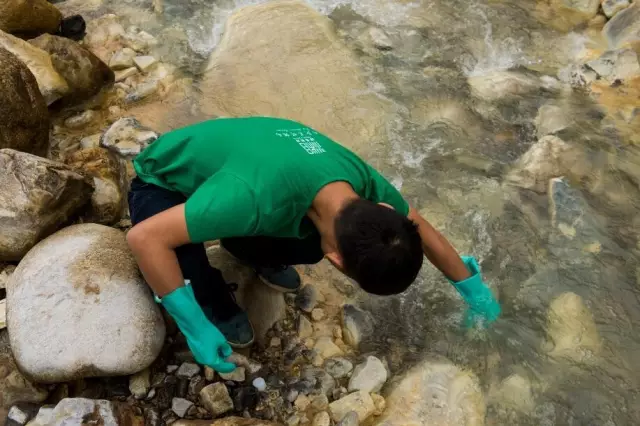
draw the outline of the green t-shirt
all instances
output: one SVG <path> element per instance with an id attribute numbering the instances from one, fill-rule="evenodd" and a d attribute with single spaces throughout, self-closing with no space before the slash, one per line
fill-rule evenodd
<path id="1" fill-rule="evenodd" d="M 315 230 L 306 214 L 319 190 L 330 182 L 347 181 L 358 195 L 371 201 L 388 203 L 404 215 L 408 214 L 408 205 L 397 190 L 375 170 L 352 152 L 311 128 L 290 120 L 264 117 L 221 118 L 196 124 L 164 134 L 135 159 L 134 167 L 141 180 L 187 195 L 185 214 L 190 239 L 195 243 L 222 238 L 261 235 L 266 236 L 303 238 Z"/>

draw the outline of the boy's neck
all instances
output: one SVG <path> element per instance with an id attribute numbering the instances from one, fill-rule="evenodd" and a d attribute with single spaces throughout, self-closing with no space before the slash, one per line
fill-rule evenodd
<path id="1" fill-rule="evenodd" d="M 359 198 L 349 183 L 342 181 L 337 181 L 325 185 L 316 195 L 309 210 L 307 211 L 307 215 L 314 224 L 321 237 L 322 243 L 322 248 L 325 253 L 333 251 L 337 251 L 337 244 L 335 236 L 335 220 L 342 209 L 349 201 Z"/>

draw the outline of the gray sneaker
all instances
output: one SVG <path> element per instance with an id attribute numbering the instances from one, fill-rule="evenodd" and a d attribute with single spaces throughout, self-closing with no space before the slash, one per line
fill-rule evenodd
<path id="1" fill-rule="evenodd" d="M 254 340 L 254 330 L 250 321 L 246 313 L 243 311 L 224 321 L 214 320 L 212 322 L 226 338 L 230 346 L 234 348 L 245 348 L 253 344 Z"/>
<path id="2" fill-rule="evenodd" d="M 296 292 L 301 286 L 301 279 L 297 271 L 292 266 L 281 266 L 279 267 L 254 267 L 254 269 L 264 283 L 275 290 L 283 292 Z"/>

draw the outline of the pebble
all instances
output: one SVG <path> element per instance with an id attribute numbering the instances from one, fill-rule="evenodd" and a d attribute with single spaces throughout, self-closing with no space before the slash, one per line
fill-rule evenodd
<path id="1" fill-rule="evenodd" d="M 176 373 L 177 377 L 184 377 L 190 379 L 196 375 L 200 372 L 200 366 L 196 364 L 192 363 L 184 362 L 180 366 Z"/>
<path id="2" fill-rule="evenodd" d="M 359 426 L 359 420 L 358 413 L 354 411 L 351 411 L 345 414 L 345 415 L 336 426 Z"/>
<path id="3" fill-rule="evenodd" d="M 286 400 L 292 403 L 296 400 L 299 394 L 299 391 L 295 389 L 290 389 L 286 394 L 285 396 Z"/>
<path id="4" fill-rule="evenodd" d="M 120 70 L 129 68 L 134 66 L 134 59 L 137 53 L 132 49 L 126 47 L 114 53 L 109 62 L 109 67 L 114 70 Z"/>
<path id="5" fill-rule="evenodd" d="M 359 392 L 352 393 L 336 401 L 332 402 L 329 406 L 329 412 L 333 420 L 337 422 L 342 420 L 351 411 L 355 411 L 357 414 L 358 421 L 362 422 L 368 418 L 375 410 L 375 406 L 369 393 L 362 391 L 357 391 Z"/>
<path id="6" fill-rule="evenodd" d="M 329 374 L 336 379 L 340 379 L 348 376 L 353 369 L 353 365 L 348 359 L 340 357 L 332 358 L 326 360 L 324 367 Z"/>
<path id="7" fill-rule="evenodd" d="M 101 135 L 99 132 L 98 134 L 94 134 L 83 138 L 80 140 L 80 144 L 82 149 L 96 148 L 99 147 L 99 146 Z"/>
<path id="8" fill-rule="evenodd" d="M 145 399 L 148 401 L 153 399 L 156 395 L 156 389 L 152 388 L 148 393 Z"/>
<path id="9" fill-rule="evenodd" d="M 353 305 L 345 304 L 342 309 L 342 317 L 341 315 L 342 324 L 343 338 L 346 343 L 352 346 L 356 347 L 360 344 L 364 337 L 369 335 L 373 331 L 370 322 L 370 315 L 366 312 Z"/>
<path id="10" fill-rule="evenodd" d="M 333 356 L 341 355 L 343 352 L 333 341 L 330 337 L 321 337 L 315 342 L 314 348 L 317 352 L 325 358 L 335 357 Z"/>
<path id="11" fill-rule="evenodd" d="M 343 335 L 342 328 L 339 326 L 334 326 L 333 330 L 332 331 L 334 338 L 337 339 L 341 340 L 343 339 Z"/>
<path id="12" fill-rule="evenodd" d="M 348 388 L 349 392 L 358 391 L 363 391 L 368 393 L 373 392 L 379 392 L 387 379 L 387 371 L 383 363 L 376 356 L 368 356 L 364 362 L 355 367 L 349 381 Z"/>
<path id="13" fill-rule="evenodd" d="M 378 416 L 382 415 L 386 407 L 386 400 L 380 395 L 376 393 L 371 393 L 370 395 L 374 403 L 375 409 L 375 410 L 372 415 Z"/>
<path id="14" fill-rule="evenodd" d="M 323 365 L 324 361 L 324 359 L 320 354 L 316 353 L 315 353 L 312 360 L 312 365 L 316 367 L 319 367 Z"/>
<path id="15" fill-rule="evenodd" d="M 325 318 L 325 313 L 323 309 L 321 308 L 314 308 L 311 313 L 311 316 L 314 321 L 320 321 Z"/>
<path id="16" fill-rule="evenodd" d="M 286 419 L 286 426 L 298 426 L 300 423 L 300 416 L 297 414 L 293 414 L 293 415 Z"/>
<path id="17" fill-rule="evenodd" d="M 381 50 L 389 50 L 393 48 L 393 44 L 391 40 L 388 36 L 385 31 L 379 28 L 374 27 L 369 30 L 369 34 L 371 38 L 373 45 L 377 48 Z"/>
<path id="18" fill-rule="evenodd" d="M 188 389 L 188 393 L 189 395 L 198 396 L 203 387 L 207 384 L 206 383 L 205 379 L 201 376 L 197 375 L 192 378 L 189 383 Z"/>
<path id="19" fill-rule="evenodd" d="M 135 67 L 131 67 L 126 69 L 118 71 L 115 72 L 115 82 L 117 83 L 123 81 L 128 78 L 138 73 L 138 69 Z"/>
<path id="20" fill-rule="evenodd" d="M 327 409 L 329 402 L 328 398 L 326 395 L 322 394 L 323 395 L 318 395 L 313 397 L 311 400 L 311 406 L 316 410 L 323 410 Z"/>
<path id="21" fill-rule="evenodd" d="M 129 103 L 137 102 L 153 94 L 157 91 L 159 87 L 159 83 L 155 79 L 150 81 L 146 81 L 137 85 L 134 92 L 130 93 L 125 97 L 125 101 Z"/>
<path id="22" fill-rule="evenodd" d="M 186 414 L 189 409 L 193 406 L 193 402 L 183 398 L 176 398 L 178 397 L 172 399 L 171 409 L 178 417 L 183 418 Z"/>
<path id="23" fill-rule="evenodd" d="M 280 338 L 278 337 L 273 337 L 270 341 L 270 346 L 273 347 L 281 347 L 282 342 Z"/>
<path id="24" fill-rule="evenodd" d="M 129 389 L 133 396 L 137 399 L 142 399 L 146 397 L 151 387 L 150 378 L 150 372 L 148 368 L 129 377 Z"/>
<path id="25" fill-rule="evenodd" d="M 167 376 L 164 372 L 158 372 L 153 375 L 151 381 L 151 386 L 154 388 L 159 386 L 163 384 L 164 381 Z"/>
<path id="26" fill-rule="evenodd" d="M 234 405 L 226 386 L 222 383 L 213 383 L 203 388 L 200 392 L 200 399 L 202 404 L 213 417 L 216 417 L 233 409 Z"/>
<path id="27" fill-rule="evenodd" d="M 297 330 L 299 337 L 302 339 L 309 337 L 313 334 L 313 328 L 312 323 L 308 320 L 306 316 L 300 315 L 298 319 L 298 323 Z"/>
<path id="28" fill-rule="evenodd" d="M 329 414 L 325 411 L 321 411 L 315 415 L 313 419 L 312 426 L 330 426 L 331 424 L 331 420 Z"/>
<path id="29" fill-rule="evenodd" d="M 0 330 L 6 328 L 6 299 L 4 299 L 0 301 Z"/>
<path id="30" fill-rule="evenodd" d="M 144 72 L 148 71 L 151 67 L 157 63 L 157 60 L 152 56 L 136 56 L 133 60 L 136 66 L 140 71 Z"/>
<path id="31" fill-rule="evenodd" d="M 15 406 L 12 406 L 9 411 L 7 418 L 10 419 L 19 424 L 22 425 L 26 424 L 27 421 L 29 417 L 28 414 L 23 411 L 19 408 Z"/>
<path id="32" fill-rule="evenodd" d="M 297 294 L 295 300 L 295 305 L 300 309 L 306 312 L 310 313 L 314 309 L 317 304 L 318 300 L 318 293 L 314 286 L 309 285 L 305 285 Z"/>
<path id="33" fill-rule="evenodd" d="M 64 123 L 66 127 L 71 128 L 79 128 L 84 126 L 95 119 L 97 115 L 95 111 L 91 110 L 88 110 L 81 113 L 71 117 L 67 118 Z"/>
<path id="34" fill-rule="evenodd" d="M 208 381 L 213 381 L 215 376 L 215 371 L 211 368 L 207 366 L 204 367 L 205 379 Z"/>
<path id="35" fill-rule="evenodd" d="M 229 373 L 219 373 L 219 376 L 224 380 L 236 382 L 244 382 L 245 380 L 245 368 L 243 367 L 237 367 L 233 372 Z"/>
<path id="36" fill-rule="evenodd" d="M 260 377 L 258 377 L 252 381 L 252 385 L 259 391 L 261 391 L 261 392 L 266 390 L 266 383 L 264 379 Z"/>
<path id="37" fill-rule="evenodd" d="M 309 406 L 311 401 L 310 400 L 306 395 L 299 395 L 296 399 L 294 403 L 294 406 L 300 411 L 305 411 Z"/>

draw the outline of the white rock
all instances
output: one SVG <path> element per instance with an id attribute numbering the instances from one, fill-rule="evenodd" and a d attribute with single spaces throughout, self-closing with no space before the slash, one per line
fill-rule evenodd
<path id="1" fill-rule="evenodd" d="M 603 33 L 607 40 L 610 49 L 615 49 L 629 45 L 640 40 L 640 2 L 636 0 L 632 5 L 619 12 L 609 20 L 603 29 Z"/>
<path id="2" fill-rule="evenodd" d="M 89 422 L 103 426 L 118 426 L 124 421 L 114 403 L 106 400 L 94 400 L 83 398 L 65 398 L 58 403 L 55 408 L 51 409 L 41 408 L 35 419 L 29 422 L 29 426 L 78 425 L 88 424 L 87 419 L 91 419 Z"/>
<path id="3" fill-rule="evenodd" d="M 67 118 L 64 123 L 66 127 L 71 128 L 78 128 L 82 127 L 86 125 L 92 121 L 97 117 L 97 113 L 91 109 L 77 115 Z"/>
<path id="4" fill-rule="evenodd" d="M 200 372 L 200 366 L 193 363 L 185 362 L 181 364 L 176 373 L 177 377 L 184 377 L 190 379 L 196 375 Z"/>
<path id="5" fill-rule="evenodd" d="M 86 149 L 95 148 L 99 147 L 100 141 L 102 135 L 103 134 L 99 133 L 98 134 L 94 134 L 83 138 L 80 140 L 80 145 L 82 149 Z"/>
<path id="6" fill-rule="evenodd" d="M 359 420 L 357 412 L 353 411 L 349 411 L 351 412 L 346 413 L 337 425 L 338 426 L 359 426 Z"/>
<path id="7" fill-rule="evenodd" d="M 371 39 L 373 45 L 377 48 L 381 50 L 389 50 L 393 48 L 393 43 L 384 30 L 376 27 L 372 27 L 369 31 L 369 35 Z"/>
<path id="8" fill-rule="evenodd" d="M 157 63 L 157 61 L 154 57 L 150 56 L 136 56 L 133 61 L 138 69 L 143 72 L 147 72 L 151 67 Z"/>
<path id="9" fill-rule="evenodd" d="M 329 412 L 332 418 L 335 422 L 339 422 L 345 415 L 351 411 L 355 411 L 357 413 L 359 421 L 362 422 L 371 416 L 375 409 L 374 402 L 368 393 L 359 390 L 358 392 L 352 393 L 336 401 L 332 402 L 329 406 Z"/>
<path id="10" fill-rule="evenodd" d="M 383 363 L 376 356 L 368 356 L 364 362 L 356 366 L 349 381 L 348 388 L 350 392 L 361 390 L 369 393 L 374 392 L 379 392 L 387 379 L 387 371 Z"/>
<path id="11" fill-rule="evenodd" d="M 252 381 L 252 386 L 253 384 L 254 388 L 261 392 L 266 390 L 266 384 L 265 380 L 261 377 L 258 377 Z"/>
<path id="12" fill-rule="evenodd" d="M 6 328 L 6 299 L 2 299 L 4 300 L 0 300 L 0 330 Z"/>
<path id="13" fill-rule="evenodd" d="M 330 426 L 331 424 L 331 419 L 329 415 L 326 411 L 324 411 L 317 413 L 314 417 L 312 422 L 312 426 Z"/>
<path id="14" fill-rule="evenodd" d="M 14 273 L 7 295 L 7 316 L 11 345 L 15 357 L 24 372 L 40 382 L 62 382 L 90 376 L 129 375 L 148 367 L 156 358 L 164 342 L 165 330 L 162 316 L 141 276 L 121 231 L 97 224 L 82 224 L 68 227 L 37 244 L 23 259 Z"/>
<path id="15" fill-rule="evenodd" d="M 124 117 L 114 122 L 103 135 L 100 142 L 101 146 L 111 150 L 125 157 L 134 157 L 138 154 L 151 143 L 157 139 L 158 135 L 154 132 L 141 125 L 135 118 L 129 117 Z"/>
<path id="16" fill-rule="evenodd" d="M 151 80 L 145 81 L 141 83 L 136 86 L 134 91 L 130 93 L 125 97 L 125 101 L 129 103 L 137 102 L 157 92 L 160 87 L 159 81 L 152 79 Z"/>
<path id="17" fill-rule="evenodd" d="M 147 368 L 131 376 L 129 380 L 129 389 L 136 399 L 142 399 L 146 397 L 151 387 L 150 378 L 150 372 L 148 368 Z"/>
<path id="18" fill-rule="evenodd" d="M 176 365 L 167 365 L 166 367 L 166 371 L 168 374 L 172 374 L 176 372 L 177 371 L 179 367 Z"/>
<path id="19" fill-rule="evenodd" d="M 629 0 L 602 0 L 602 9 L 604 13 L 607 17 L 612 18 L 616 14 L 622 10 L 628 7 L 630 4 Z"/>
<path id="20" fill-rule="evenodd" d="M 541 137 L 553 134 L 563 130 L 570 126 L 572 123 L 573 119 L 571 115 L 567 110 L 567 108 L 560 105 L 550 103 L 544 105 L 539 108 L 535 121 L 538 136 Z"/>
<path id="21" fill-rule="evenodd" d="M 134 59 L 137 54 L 134 50 L 126 47 L 114 53 L 109 62 L 109 67 L 114 70 L 121 70 L 133 67 L 134 65 Z"/>
<path id="22" fill-rule="evenodd" d="M 636 52 L 632 49 L 621 49 L 613 51 L 608 51 L 596 59 L 586 64 L 591 68 L 600 76 L 611 83 L 617 80 L 625 80 L 640 75 L 640 66 Z"/>
<path id="23" fill-rule="evenodd" d="M 298 334 L 301 339 L 304 339 L 311 336 L 313 333 L 313 327 L 311 322 L 304 315 L 300 315 L 298 321 L 298 325 L 297 330 Z"/>
<path id="24" fill-rule="evenodd" d="M 343 354 L 343 352 L 333 341 L 330 337 L 321 337 L 315 342 L 314 349 L 324 358 L 328 358 Z"/>
<path id="25" fill-rule="evenodd" d="M 118 71 L 115 72 L 115 81 L 116 83 L 121 82 L 130 77 L 138 73 L 139 72 L 137 68 L 135 67 L 132 67 Z"/>
<path id="26" fill-rule="evenodd" d="M 542 88 L 549 90 L 555 90 L 557 83 L 554 78 L 555 84 L 548 80 L 544 81 L 532 74 L 525 73 L 514 71 L 497 71 L 489 73 L 470 77 L 468 81 L 474 95 L 480 98 L 491 102 L 510 97 L 525 96 L 530 94 Z"/>
<path id="27" fill-rule="evenodd" d="M 219 382 L 208 385 L 201 390 L 199 395 L 202 404 L 213 417 L 216 417 L 233 409 L 233 402 L 225 385 Z"/>
<path id="28" fill-rule="evenodd" d="M 181 398 L 176 397 L 172 399 L 171 409 L 177 416 L 181 418 L 185 417 L 187 411 L 195 404 L 187 399 Z"/>
<path id="29" fill-rule="evenodd" d="M 237 382 L 244 382 L 245 378 L 245 368 L 243 367 L 237 367 L 233 372 L 229 373 L 219 373 L 219 375 L 223 380 L 227 380 Z"/>
<path id="30" fill-rule="evenodd" d="M 15 406 L 12 406 L 9 411 L 7 417 L 8 418 L 21 425 L 23 425 L 27 422 L 29 415 L 23 411 L 19 408 Z"/>
<path id="31" fill-rule="evenodd" d="M 53 414 L 55 407 L 50 407 L 43 406 L 39 410 L 36 416 L 33 420 L 28 423 L 29 426 L 50 426 L 53 422 Z"/>

